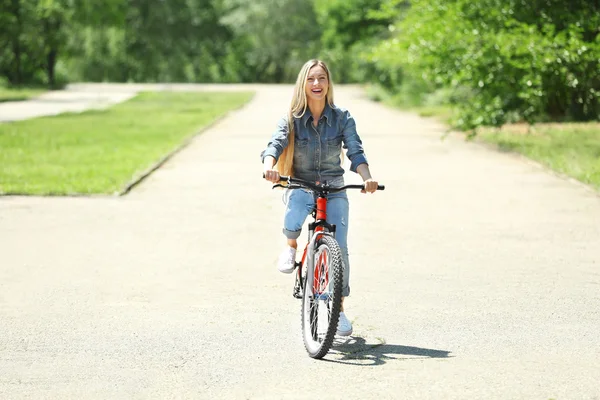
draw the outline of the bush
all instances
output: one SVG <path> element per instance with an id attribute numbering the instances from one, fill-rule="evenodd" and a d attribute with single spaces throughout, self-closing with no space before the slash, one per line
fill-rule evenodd
<path id="1" fill-rule="evenodd" d="M 518 120 L 531 122 L 543 120 L 594 120 L 600 115 L 600 43 L 597 28 L 600 24 L 600 6 L 593 2 L 577 1 L 541 0 L 530 2 L 519 0 L 484 0 L 477 2 L 462 0 L 413 0 L 411 8 L 397 24 L 395 37 L 380 44 L 369 57 L 393 73 L 401 69 L 407 77 L 425 82 L 432 91 L 445 87 L 454 93 L 447 97 L 460 99 L 458 117 L 455 122 L 458 127 L 468 129 L 481 125 L 500 125 Z M 404 78 L 402 86 L 409 82 Z"/>

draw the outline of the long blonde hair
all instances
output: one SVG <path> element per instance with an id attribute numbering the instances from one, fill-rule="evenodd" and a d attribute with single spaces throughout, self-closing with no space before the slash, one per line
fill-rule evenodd
<path id="1" fill-rule="evenodd" d="M 326 97 L 327 102 L 332 108 L 334 103 L 333 88 L 330 71 L 327 66 L 323 61 L 317 59 L 313 59 L 306 62 L 301 69 L 297 78 L 290 107 L 288 114 L 288 144 L 280 156 L 277 165 L 277 169 L 281 175 L 293 176 L 294 142 L 295 136 L 294 123 L 294 119 L 302 117 L 305 113 L 307 108 L 306 86 L 309 70 L 315 66 L 319 66 L 323 68 L 327 74 L 328 86 L 328 91 Z"/>

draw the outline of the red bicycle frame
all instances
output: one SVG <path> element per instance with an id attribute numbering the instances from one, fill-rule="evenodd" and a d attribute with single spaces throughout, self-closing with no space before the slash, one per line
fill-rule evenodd
<path id="1" fill-rule="evenodd" d="M 335 226 L 327 224 L 327 199 L 326 195 L 320 194 L 316 200 L 316 206 L 313 215 L 315 221 L 309 225 L 309 239 L 304 249 L 301 261 L 297 265 L 297 275 L 296 284 L 294 290 L 294 297 L 301 298 L 302 288 L 303 290 L 302 269 L 306 264 L 309 246 L 315 243 L 311 240 L 316 232 L 324 232 L 326 226 L 333 235 L 335 232 Z M 315 263 L 313 270 L 313 278 L 312 282 L 313 288 L 313 292 L 317 295 L 326 291 L 329 284 L 328 257 L 327 253 L 321 253 Z M 316 235 L 315 240 L 318 240 L 321 235 Z"/>

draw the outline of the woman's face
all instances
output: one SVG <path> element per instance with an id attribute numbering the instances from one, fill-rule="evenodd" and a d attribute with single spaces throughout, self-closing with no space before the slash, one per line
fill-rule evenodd
<path id="1" fill-rule="evenodd" d="M 329 85 L 327 74 L 325 70 L 319 65 L 316 65 L 310 69 L 308 74 L 307 79 L 305 90 L 308 99 L 317 100 L 322 100 L 326 99 L 327 94 Z"/>

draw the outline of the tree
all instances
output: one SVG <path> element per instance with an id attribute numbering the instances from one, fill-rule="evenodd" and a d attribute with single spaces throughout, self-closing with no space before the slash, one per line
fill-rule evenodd
<path id="1" fill-rule="evenodd" d="M 282 82 L 294 79 L 301 65 L 309 59 L 315 57 L 318 43 L 321 33 L 311 2 L 304 0 L 267 0 L 258 2 L 253 0 L 229 0 L 225 4 L 227 12 L 221 21 L 236 34 L 236 41 L 246 47 L 241 56 L 248 69 L 247 78 L 264 82 Z"/>
<path id="2" fill-rule="evenodd" d="M 41 63 L 41 44 L 37 27 L 37 21 L 35 1 L 31 0 L 0 0 L 0 71 L 10 84 L 17 85 L 32 81 L 35 77 Z"/>
<path id="3" fill-rule="evenodd" d="M 464 96 L 457 124 L 464 128 L 472 128 L 483 124 L 496 125 L 519 120 L 534 121 L 546 119 L 571 119 L 582 120 L 599 118 L 600 110 L 600 43 L 598 39 L 600 21 L 600 5 L 597 1 L 577 0 L 483 0 L 475 2 L 468 0 L 414 0 L 404 19 L 397 23 L 395 38 L 381 43 L 373 57 L 389 69 L 401 68 L 415 79 L 421 79 L 433 87 L 448 87 Z"/>
<path id="4" fill-rule="evenodd" d="M 52 87 L 57 85 L 55 70 L 58 58 L 65 49 L 68 37 L 68 33 L 83 26 L 94 25 L 118 24 L 121 20 L 124 0 L 111 0 L 103 2 L 102 6 L 73 0 L 0 0 L 2 7 L 0 13 L 0 43 L 4 49 L 1 53 L 0 68 L 3 74 L 11 84 L 38 83 L 41 79 L 38 72 L 44 71 L 46 76 L 45 81 Z"/>
<path id="5" fill-rule="evenodd" d="M 323 57 L 329 61 L 333 70 L 337 71 L 337 79 L 342 82 L 354 82 L 363 80 L 375 72 L 376 66 L 369 62 L 367 58 L 363 57 L 362 53 L 389 35 L 389 26 L 396 20 L 399 10 L 404 2 L 400 0 L 315 0 L 315 5 L 318 21 L 323 30 L 321 40 Z"/>

